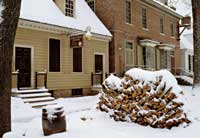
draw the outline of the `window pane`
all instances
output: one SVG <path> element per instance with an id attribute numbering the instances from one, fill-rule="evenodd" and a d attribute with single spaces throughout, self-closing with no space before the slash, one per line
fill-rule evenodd
<path id="1" fill-rule="evenodd" d="M 174 24 L 171 20 L 170 24 L 171 36 L 174 36 Z"/>
<path id="2" fill-rule="evenodd" d="M 103 72 L 103 56 L 101 55 L 95 55 L 95 72 Z"/>
<path id="3" fill-rule="evenodd" d="M 126 22 L 129 23 L 131 23 L 131 18 L 132 14 L 131 16 L 132 12 L 131 5 L 131 1 L 130 0 L 126 0 L 125 3 L 125 11 L 126 15 L 125 13 L 126 18 Z"/>
<path id="4" fill-rule="evenodd" d="M 66 4 L 65 2 L 65 15 L 68 16 L 73 17 L 74 15 L 74 0 L 65 0 Z"/>
<path id="5" fill-rule="evenodd" d="M 160 19 L 160 33 L 164 33 L 164 20 L 162 16 Z"/>
<path id="6" fill-rule="evenodd" d="M 133 60 L 134 62 L 133 57 L 134 53 L 133 55 L 134 50 L 133 49 L 133 44 L 130 42 L 126 42 L 126 47 L 125 45 L 126 51 L 125 49 L 126 53 L 125 52 L 126 60 L 126 66 L 128 66 L 132 65 L 132 67 L 134 63 Z"/>
<path id="7" fill-rule="evenodd" d="M 141 14 L 142 18 L 142 26 L 143 28 L 147 28 L 147 12 L 146 8 L 142 7 L 141 11 L 142 9 L 142 16 Z"/>
<path id="8" fill-rule="evenodd" d="M 191 57 L 192 56 L 188 55 L 188 64 L 189 68 L 188 66 L 189 70 L 189 71 L 193 70 L 190 68 L 192 68 L 191 61 Z"/>
<path id="9" fill-rule="evenodd" d="M 82 48 L 73 48 L 73 72 L 82 72 Z"/>
<path id="10" fill-rule="evenodd" d="M 143 48 L 143 59 L 144 67 L 149 68 L 155 68 L 155 49 L 154 48 L 144 47 Z"/>
<path id="11" fill-rule="evenodd" d="M 94 11 L 95 11 L 95 0 L 86 0 L 86 1 L 91 9 Z"/>
<path id="12" fill-rule="evenodd" d="M 126 48 L 131 49 L 133 49 L 133 46 L 131 42 L 126 42 Z"/>
<path id="13" fill-rule="evenodd" d="M 52 72 L 59 72 L 60 70 L 60 40 L 53 39 L 49 39 L 49 71 Z"/>

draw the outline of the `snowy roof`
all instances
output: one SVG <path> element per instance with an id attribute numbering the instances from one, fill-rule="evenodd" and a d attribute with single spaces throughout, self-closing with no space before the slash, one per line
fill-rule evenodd
<path id="1" fill-rule="evenodd" d="M 75 13 L 76 14 L 74 18 L 65 16 L 53 1 L 54 0 L 22 0 L 21 10 L 20 19 L 23 19 L 38 22 L 67 28 L 83 31 L 85 31 L 87 26 L 90 26 L 91 28 L 92 33 L 111 37 L 112 36 L 110 32 L 108 30 L 89 7 L 85 1 L 86 0 L 76 0 L 75 7 L 76 10 Z"/>
<path id="2" fill-rule="evenodd" d="M 158 0 L 145 0 L 146 2 L 155 6 L 157 7 L 155 8 L 159 8 L 164 11 L 176 17 L 181 18 L 182 18 L 182 15 L 177 12 L 175 12 L 177 11 L 173 9 L 169 6 L 164 4 Z"/>

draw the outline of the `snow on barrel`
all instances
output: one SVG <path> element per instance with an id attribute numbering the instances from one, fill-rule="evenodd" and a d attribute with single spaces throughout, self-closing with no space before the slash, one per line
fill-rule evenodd
<path id="1" fill-rule="evenodd" d="M 181 100 L 182 94 L 182 89 L 179 87 L 175 78 L 170 72 L 166 70 L 156 71 L 147 71 L 140 69 L 135 68 L 126 72 L 123 78 L 121 79 L 113 75 L 111 75 L 104 81 L 102 95 L 98 104 L 98 109 L 107 113 L 116 121 L 125 121 L 137 123 L 141 125 L 148 126 L 155 128 L 166 128 L 170 129 L 175 126 L 179 126 L 180 124 L 187 125 L 191 122 L 187 117 L 187 114 L 183 110 L 183 106 L 184 104 L 182 98 Z"/>
<path id="2" fill-rule="evenodd" d="M 50 135 L 55 133 L 64 132 L 66 131 L 66 122 L 64 108 L 62 106 L 58 105 L 49 105 L 45 107 L 43 107 L 42 112 L 42 121 L 43 131 L 45 136 Z"/>

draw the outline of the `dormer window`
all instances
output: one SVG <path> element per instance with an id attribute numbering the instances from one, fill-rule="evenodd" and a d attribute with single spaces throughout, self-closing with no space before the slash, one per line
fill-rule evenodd
<path id="1" fill-rule="evenodd" d="M 95 12 L 95 0 L 86 0 L 86 1 L 91 9 Z"/>
<path id="2" fill-rule="evenodd" d="M 74 17 L 74 12 L 75 8 L 74 4 L 75 6 L 75 0 L 65 0 L 65 15 L 70 17 Z"/>

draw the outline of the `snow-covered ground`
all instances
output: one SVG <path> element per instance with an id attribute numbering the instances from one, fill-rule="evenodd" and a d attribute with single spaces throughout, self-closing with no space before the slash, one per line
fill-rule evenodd
<path id="1" fill-rule="evenodd" d="M 96 110 L 96 104 L 98 101 L 98 95 L 94 96 L 75 98 L 58 99 L 57 101 L 59 104 L 64 106 L 66 114 L 67 120 L 67 132 L 48 136 L 48 138 L 114 138 L 161 138 L 190 138 L 188 137 L 196 138 L 200 137 L 199 129 L 200 131 L 200 88 L 194 90 L 190 87 L 182 86 L 184 91 L 185 99 L 185 103 L 184 108 L 192 122 L 188 127 L 184 128 L 182 126 L 178 128 L 172 128 L 171 130 L 163 129 L 154 129 L 150 127 L 146 127 L 131 123 L 121 122 L 116 122 L 112 119 L 105 113 Z M 43 138 L 42 124 L 41 119 L 41 109 L 33 109 L 27 105 L 23 104 L 20 99 L 12 98 L 12 131 L 25 135 L 21 138 Z M 81 120 L 82 117 L 86 118 L 86 121 Z"/>

